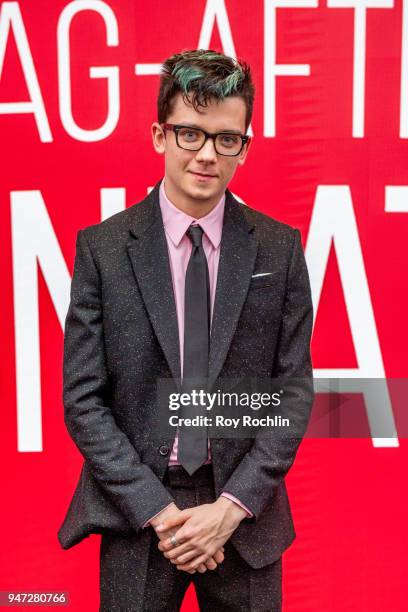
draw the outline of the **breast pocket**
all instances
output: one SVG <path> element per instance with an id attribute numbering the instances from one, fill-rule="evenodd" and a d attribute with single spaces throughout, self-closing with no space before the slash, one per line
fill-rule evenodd
<path id="1" fill-rule="evenodd" d="M 274 272 L 256 275 L 251 278 L 249 286 L 249 290 L 256 289 L 260 289 L 264 287 L 268 287 L 272 286 L 276 284 L 278 271 L 274 271 Z"/>

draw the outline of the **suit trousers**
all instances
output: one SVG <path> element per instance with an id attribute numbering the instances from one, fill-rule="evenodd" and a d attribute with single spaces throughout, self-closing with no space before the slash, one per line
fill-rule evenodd
<path id="1" fill-rule="evenodd" d="M 137 564 L 139 536 L 125 537 L 114 534 L 103 534 L 101 539 L 100 558 L 100 612 L 179 611 L 186 591 L 190 583 L 194 583 L 200 610 L 215 612 L 256 612 L 260 611 L 281 612 L 282 606 L 282 558 L 271 564 L 259 569 L 252 568 L 238 553 L 229 539 L 224 545 L 225 560 L 214 570 L 208 570 L 204 573 L 190 574 L 176 568 L 157 547 L 159 540 L 152 527 L 148 527 L 152 532 L 150 543 L 148 563 L 143 585 L 137 584 L 141 578 L 136 572 L 132 573 L 132 564 Z M 180 466 L 171 466 L 167 468 L 163 483 L 171 493 L 178 507 L 183 509 L 215 501 L 213 474 L 211 464 L 204 464 L 191 476 Z"/>

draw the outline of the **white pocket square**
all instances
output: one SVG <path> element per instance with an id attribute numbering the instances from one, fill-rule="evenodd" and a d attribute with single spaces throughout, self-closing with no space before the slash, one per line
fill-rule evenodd
<path id="1" fill-rule="evenodd" d="M 253 274 L 252 277 L 253 278 L 264 276 L 270 275 L 273 273 L 271 272 L 263 272 L 265 273 L 261 273 Z"/>

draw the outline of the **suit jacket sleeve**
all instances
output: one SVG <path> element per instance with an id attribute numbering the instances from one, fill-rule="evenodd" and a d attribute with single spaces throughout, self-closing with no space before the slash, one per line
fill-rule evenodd
<path id="1" fill-rule="evenodd" d="M 284 401 L 296 423 L 296 437 L 289 434 L 264 438 L 256 436 L 252 446 L 222 488 L 240 499 L 254 514 L 254 522 L 258 518 L 293 463 L 298 447 L 306 430 L 314 397 L 313 384 L 313 373 L 310 352 L 310 344 L 313 322 L 313 310 L 309 280 L 303 249 L 301 244 L 300 231 L 294 230 L 292 253 L 288 269 L 285 300 L 272 374 L 272 378 L 287 379 L 290 384 L 284 388 L 286 396 Z"/>
<path id="2" fill-rule="evenodd" d="M 140 461 L 140 457 L 124 432 L 118 426 L 109 405 L 110 390 L 105 357 L 100 277 L 86 237 L 86 230 L 78 230 L 74 271 L 71 286 L 70 303 L 65 323 L 64 337 L 63 388 L 64 419 L 68 432 L 89 466 L 91 472 L 108 497 L 121 511 L 135 529 L 139 528 L 152 516 L 174 500 L 160 480 L 148 466 Z"/>

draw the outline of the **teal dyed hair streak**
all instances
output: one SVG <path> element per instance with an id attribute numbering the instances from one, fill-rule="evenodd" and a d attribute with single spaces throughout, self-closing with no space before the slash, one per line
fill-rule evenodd
<path id="1" fill-rule="evenodd" d="M 184 59 L 180 59 L 175 65 L 172 71 L 172 75 L 183 93 L 188 94 L 193 87 L 194 81 L 205 78 L 207 74 L 205 68 L 187 63 Z M 224 78 L 220 78 L 209 85 L 209 88 L 214 91 L 215 97 L 223 98 L 235 92 L 244 75 L 240 65 L 237 63 L 233 71 Z M 209 51 L 200 55 L 201 62 L 215 62 L 223 59 L 227 56 L 211 51 Z"/>
<path id="2" fill-rule="evenodd" d="M 224 96 L 227 96 L 236 91 L 237 91 L 239 85 L 243 78 L 243 74 L 241 68 L 237 67 L 235 71 L 228 76 L 220 87 Z"/>
<path id="3" fill-rule="evenodd" d="M 222 100 L 229 96 L 240 96 L 244 100 L 246 107 L 246 131 L 251 120 L 255 90 L 252 80 L 250 69 L 247 63 L 211 50 L 197 49 L 199 50 L 187 50 L 169 57 L 162 65 L 160 87 L 158 99 L 158 120 L 160 124 L 166 121 L 172 110 L 172 99 L 181 91 L 185 102 L 190 102 L 197 111 L 201 107 L 206 106 L 211 98 Z"/>
<path id="4" fill-rule="evenodd" d="M 190 66 L 181 64 L 177 64 L 173 70 L 172 74 L 174 78 L 179 85 L 182 90 L 186 93 L 189 91 L 192 82 L 201 78 L 205 77 L 205 72 L 199 68 L 194 66 Z"/>

